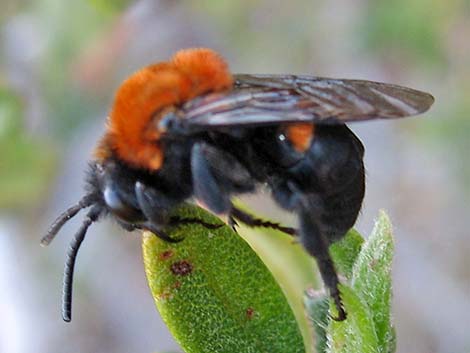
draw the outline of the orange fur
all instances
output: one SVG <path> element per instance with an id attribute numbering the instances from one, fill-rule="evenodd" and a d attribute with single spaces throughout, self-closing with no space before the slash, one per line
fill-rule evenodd
<path id="1" fill-rule="evenodd" d="M 202 94 L 213 91 L 222 91 L 231 87 L 233 83 L 233 79 L 224 60 L 219 54 L 212 50 L 204 48 L 198 48 L 196 49 L 188 49 L 177 52 L 173 57 L 171 61 L 177 68 L 186 74 L 191 78 L 193 85 L 188 100 Z"/>
<path id="2" fill-rule="evenodd" d="M 111 147 L 109 139 L 109 134 L 105 134 L 99 141 L 96 147 L 95 148 L 93 155 L 95 160 L 102 162 L 111 157 L 112 154 Z"/>
<path id="3" fill-rule="evenodd" d="M 187 49 L 179 52 L 168 62 L 154 64 L 139 70 L 124 81 L 117 91 L 108 122 L 108 130 L 106 135 L 98 146 L 95 155 L 100 158 L 104 158 L 108 156 L 103 144 L 116 153 L 119 158 L 133 166 L 155 171 L 163 165 L 164 154 L 159 140 L 162 133 L 156 127 L 162 111 L 180 105 L 186 101 L 204 93 L 220 91 L 228 89 L 234 84 L 232 77 L 224 60 L 214 51 L 207 49 Z"/>
<path id="4" fill-rule="evenodd" d="M 296 123 L 286 127 L 286 136 L 293 146 L 298 152 L 305 152 L 310 146 L 312 140 L 314 136 L 314 132 L 315 126 L 309 123 Z"/>

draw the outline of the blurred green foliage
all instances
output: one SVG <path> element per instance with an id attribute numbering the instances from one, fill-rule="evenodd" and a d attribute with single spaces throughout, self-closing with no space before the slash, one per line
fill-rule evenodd
<path id="1" fill-rule="evenodd" d="M 363 16 L 362 30 L 361 37 L 370 50 L 379 51 L 387 55 L 394 51 L 398 50 L 400 54 L 410 57 L 414 57 L 415 61 L 420 63 L 424 62 L 438 64 L 442 64 L 445 57 L 445 49 L 442 34 L 442 28 L 447 24 L 449 15 L 451 15 L 457 2 L 453 1 L 430 0 L 397 0 L 393 1 L 380 0 L 376 1 L 369 1 Z"/>
<path id="2" fill-rule="evenodd" d="M 114 14 L 120 13 L 124 11 L 128 8 L 130 4 L 135 3 L 135 0 L 111 0 L 113 1 L 107 0 L 88 0 L 88 1 L 91 5 L 92 6 L 103 12 L 108 14 L 111 13 L 116 13 Z"/>
<path id="3" fill-rule="evenodd" d="M 8 20 L 9 18 L 25 8 L 26 6 L 30 1 L 28 0 L 2 0 L 1 6 L 0 17 L 0 25 L 4 23 L 4 21 Z"/>
<path id="4" fill-rule="evenodd" d="M 55 138 L 67 140 L 71 132 L 86 119 L 95 118 L 98 110 L 103 109 L 103 97 L 109 97 L 110 93 L 104 92 L 99 89 L 86 91 L 77 82 L 80 77 L 73 66 L 78 64 L 76 60 L 79 55 L 89 50 L 93 38 L 97 37 L 110 26 L 114 18 L 113 14 L 99 10 L 87 1 L 67 2 L 52 0 L 44 0 L 34 3 L 28 12 L 39 21 L 40 37 L 46 47 L 36 64 L 36 70 L 38 74 L 38 84 L 41 88 L 44 99 L 53 112 L 48 118 L 54 123 L 50 125 L 55 132 Z M 97 87 L 100 82 L 96 82 Z"/>
<path id="5" fill-rule="evenodd" d="M 10 90 L 0 84 L 0 208 L 11 208 L 16 209 L 36 204 L 44 195 L 46 191 L 46 186 L 50 180 L 55 161 L 56 154 L 50 145 L 43 141 L 33 138 L 26 133 L 22 125 L 23 121 L 22 116 L 23 112 L 21 99 Z"/>
<path id="6" fill-rule="evenodd" d="M 307 0 L 297 0 L 286 2 L 266 2 L 258 0 L 254 1 L 225 1 L 204 0 L 190 3 L 196 13 L 210 16 L 218 30 L 229 44 L 228 48 L 236 52 L 236 56 L 245 68 L 252 68 L 265 73 L 273 67 L 280 71 L 293 72 L 296 68 L 306 66 L 310 59 L 309 53 L 312 48 L 312 35 L 315 30 L 315 3 Z M 253 53 L 264 53 L 257 58 L 257 60 L 253 60 Z"/>
<path id="7" fill-rule="evenodd" d="M 436 149 L 441 149 L 438 153 L 445 153 L 447 160 L 451 162 L 455 169 L 455 174 L 466 191 L 467 197 L 470 196 L 470 163 L 468 157 L 468 151 L 470 151 L 470 85 L 467 81 L 467 83 L 461 86 L 468 88 L 456 90 L 451 98 L 440 107 L 436 114 L 440 118 L 431 120 L 417 131 L 417 135 L 422 139 L 428 142 L 430 146 Z"/>

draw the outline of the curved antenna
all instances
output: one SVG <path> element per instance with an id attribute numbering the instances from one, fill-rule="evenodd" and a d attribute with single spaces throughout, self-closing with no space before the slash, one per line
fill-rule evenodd
<path id="1" fill-rule="evenodd" d="M 102 212 L 101 206 L 95 205 L 88 213 L 79 229 L 70 243 L 64 269 L 63 291 L 62 306 L 62 316 L 64 321 L 71 322 L 72 299 L 73 283 L 74 269 L 77 255 L 89 227 L 92 223 L 96 221 Z"/>
<path id="2" fill-rule="evenodd" d="M 93 204 L 93 194 L 87 194 L 76 204 L 72 206 L 62 213 L 57 218 L 51 225 L 46 235 L 42 238 L 40 243 L 42 246 L 46 246 L 50 244 L 65 223 L 75 216 L 80 210 L 88 207 Z"/>

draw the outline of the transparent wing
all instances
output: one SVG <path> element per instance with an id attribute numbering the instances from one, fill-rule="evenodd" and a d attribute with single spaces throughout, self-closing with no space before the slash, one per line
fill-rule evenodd
<path id="1" fill-rule="evenodd" d="M 391 119 L 411 116 L 427 111 L 434 101 L 431 94 L 396 85 L 362 80 L 334 79 L 300 75 L 256 75 L 240 74 L 235 76 L 235 88 L 227 93 L 210 94 L 190 101 L 182 109 L 179 115 L 188 127 L 209 129 L 218 127 L 271 125 L 283 123 L 309 122 L 331 124 L 374 119 Z"/>

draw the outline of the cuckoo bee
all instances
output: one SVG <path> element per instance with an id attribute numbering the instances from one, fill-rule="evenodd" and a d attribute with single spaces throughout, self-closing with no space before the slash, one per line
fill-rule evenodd
<path id="1" fill-rule="evenodd" d="M 213 50 L 200 48 L 179 51 L 169 61 L 156 63 L 139 70 L 126 79 L 118 89 L 108 117 L 106 131 L 98 143 L 88 169 L 84 196 L 56 219 L 41 242 L 46 246 L 66 222 L 83 209 L 88 209 L 82 224 L 72 240 L 65 265 L 63 311 L 64 321 L 71 321 L 72 280 L 77 253 L 90 225 L 109 214 L 126 230 L 148 230 L 167 242 L 178 242 L 165 232 L 166 226 L 192 222 L 214 227 L 197 219 L 180 219 L 171 215 L 171 210 L 192 197 L 215 214 L 226 214 L 233 223 L 241 222 L 250 226 L 271 227 L 295 236 L 309 254 L 315 258 L 324 283 L 338 310 L 336 321 L 347 318 L 340 297 L 338 276 L 328 250 L 330 245 L 343 237 L 354 224 L 360 210 L 365 191 L 364 146 L 345 123 L 365 120 L 402 118 L 425 112 L 435 101 L 430 94 L 397 85 L 361 80 L 336 79 L 302 75 L 266 75 L 232 74 L 223 58 Z M 267 185 L 275 202 L 281 207 L 296 214 L 299 221 L 298 230 L 259 219 L 237 208 L 232 202 L 233 195 L 253 193 L 260 184 Z"/>

